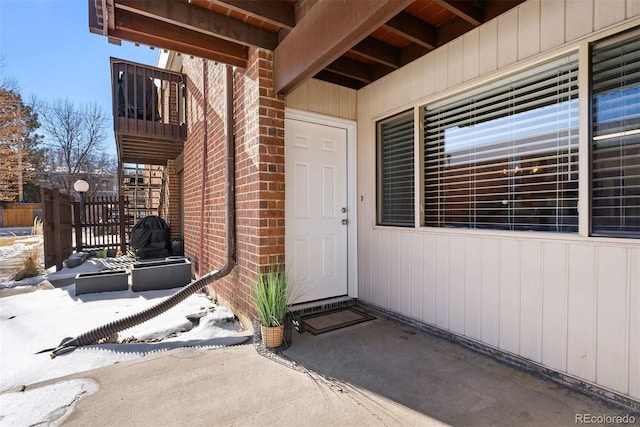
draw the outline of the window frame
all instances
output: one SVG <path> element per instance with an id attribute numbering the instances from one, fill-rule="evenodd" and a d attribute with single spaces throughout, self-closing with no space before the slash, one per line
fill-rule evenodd
<path id="1" fill-rule="evenodd" d="M 410 108 L 402 111 L 391 116 L 380 119 L 375 122 L 376 136 L 376 225 L 383 226 L 410 228 L 415 228 L 415 208 L 416 204 L 415 185 L 416 168 L 415 167 L 415 159 L 416 155 L 415 150 L 416 143 L 415 138 L 415 128 L 416 124 L 415 119 L 414 108 Z M 382 147 L 383 143 L 382 138 L 382 127 L 387 124 L 404 120 L 409 120 L 411 124 L 411 161 L 409 162 L 411 170 L 411 208 L 406 211 L 410 211 L 411 221 L 397 221 L 385 219 L 385 198 L 383 181 L 384 177 L 383 171 L 384 165 L 383 152 Z"/>
<path id="2" fill-rule="evenodd" d="M 554 157 L 556 167 L 560 167 L 565 158 L 574 169 L 570 173 L 578 175 L 566 181 L 557 181 L 562 172 L 556 172 L 556 185 L 563 185 L 574 182 L 576 187 L 573 191 L 576 196 L 566 199 L 564 195 L 561 199 L 555 199 L 555 210 L 565 206 L 567 200 L 573 200 L 574 205 L 567 209 L 575 209 L 576 213 L 569 216 L 571 222 L 575 220 L 575 224 L 562 224 L 566 215 L 555 216 L 556 229 L 544 229 L 542 222 L 536 230 L 532 224 L 529 229 L 525 223 L 515 222 L 506 226 L 499 226 L 490 222 L 480 226 L 475 221 L 469 222 L 465 225 L 453 226 L 453 229 L 464 230 L 485 230 L 526 231 L 549 232 L 559 234 L 578 234 L 580 218 L 578 211 L 579 207 L 579 198 L 580 178 L 581 174 L 579 156 L 584 154 L 580 153 L 580 97 L 584 95 L 578 86 L 580 69 L 579 50 L 577 49 L 563 54 L 562 56 L 539 62 L 529 67 L 516 70 L 498 79 L 457 92 L 453 95 L 439 98 L 433 101 L 419 105 L 421 121 L 421 133 L 420 137 L 422 161 L 420 167 L 422 177 L 421 184 L 421 222 L 422 226 L 436 229 L 452 227 L 446 223 L 428 218 L 427 189 L 428 184 L 426 178 L 429 174 L 427 164 L 427 139 L 425 135 L 427 125 L 425 118 L 428 109 L 435 110 L 452 105 L 454 109 L 461 108 L 461 101 L 473 97 L 486 96 L 492 92 L 499 93 L 506 88 L 528 80 L 541 71 L 548 72 L 557 70 L 562 73 L 562 68 L 571 69 L 571 84 L 573 97 L 568 99 L 576 104 L 571 107 L 572 115 L 571 121 L 576 121 L 576 125 L 561 129 L 570 135 L 561 139 L 567 139 L 566 147 L 575 147 L 575 161 L 570 158 L 572 151 L 570 150 L 567 155 L 560 154 Z M 442 210 L 442 201 L 433 204 L 438 212 Z M 552 83 L 556 86 L 562 86 L 562 77 L 557 77 L 557 81 Z M 530 81 L 517 90 L 530 90 L 527 85 L 534 84 Z M 442 191 L 442 183 L 437 183 L 436 191 L 439 195 Z M 513 108 L 516 113 L 520 110 L 527 111 L 516 104 Z M 474 199 L 471 203 L 475 212 L 479 208 Z M 559 101 L 548 105 L 561 105 L 563 101 Z M 483 145 L 471 144 L 470 149 L 479 146 Z M 463 113 L 462 117 L 467 117 L 467 113 Z M 488 196 L 497 197 L 497 193 Z M 513 191 L 511 183 L 508 188 Z M 560 217 L 560 226 L 557 225 Z M 541 107 L 535 107 L 532 111 Z M 474 185 L 467 188 L 475 188 Z"/>
<path id="3" fill-rule="evenodd" d="M 588 163 L 589 167 L 587 180 L 589 185 L 588 190 L 588 234 L 590 237 L 613 238 L 618 239 L 623 238 L 636 239 L 640 239 L 640 231 L 637 232 L 605 230 L 598 230 L 594 229 L 594 213 L 595 209 L 594 202 L 594 177 L 595 173 L 594 156 L 595 152 L 594 141 L 594 129 L 596 124 L 594 111 L 595 107 L 594 102 L 594 73 L 593 69 L 594 51 L 599 49 L 603 49 L 626 42 L 636 40 L 640 41 L 640 28 L 633 28 L 625 31 L 615 33 L 607 37 L 595 40 L 588 44 L 588 57 L 587 64 L 581 64 L 587 66 L 588 80 L 588 86 L 586 95 L 588 99 L 588 121 L 587 125 L 588 133 Z"/>

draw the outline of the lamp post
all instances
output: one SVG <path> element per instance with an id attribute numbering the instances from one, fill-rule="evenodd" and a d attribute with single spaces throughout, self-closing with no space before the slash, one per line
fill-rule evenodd
<path id="1" fill-rule="evenodd" d="M 84 193 L 89 190 L 89 183 L 81 179 L 74 182 L 74 190 L 79 193 L 80 201 L 79 199 L 80 217 L 81 222 L 83 225 L 85 221 L 84 208 Z"/>

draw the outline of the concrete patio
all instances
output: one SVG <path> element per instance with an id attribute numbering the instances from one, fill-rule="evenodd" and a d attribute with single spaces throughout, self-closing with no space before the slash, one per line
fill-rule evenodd
<path id="1" fill-rule="evenodd" d="M 281 355 L 268 353 L 268 357 L 261 356 L 252 344 L 209 351 L 187 348 L 172 351 L 75 375 L 68 378 L 93 378 L 101 389 L 95 394 L 81 398 L 65 425 L 389 425 L 436 425 L 440 424 L 485 426 L 542 425 L 575 425 L 578 418 L 634 416 L 637 424 L 640 416 L 629 411 L 510 367 L 460 346 L 376 313 L 377 319 L 351 327 L 315 336 L 293 332 L 293 345 Z"/>

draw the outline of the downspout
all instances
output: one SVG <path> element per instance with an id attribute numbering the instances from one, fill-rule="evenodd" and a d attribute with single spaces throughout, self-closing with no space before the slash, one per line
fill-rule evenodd
<path id="1" fill-rule="evenodd" d="M 198 259 L 198 276 L 202 276 L 204 260 L 204 237 L 205 204 L 207 183 L 208 151 L 208 68 L 206 59 L 202 59 L 202 64 L 203 75 L 202 79 L 203 83 L 203 142 L 202 163 L 203 161 L 201 180 L 202 184 L 200 206 L 200 217 Z"/>
<path id="2" fill-rule="evenodd" d="M 231 273 L 235 265 L 235 154 L 233 108 L 233 70 L 231 66 L 226 66 L 225 81 L 225 177 L 226 184 L 225 199 L 225 219 L 226 237 L 225 241 L 226 257 L 226 263 L 221 269 L 210 272 L 186 286 L 175 294 L 163 301 L 143 311 L 93 329 L 74 338 L 64 338 L 57 348 L 43 350 L 38 353 L 52 351 L 51 359 L 58 355 L 72 351 L 77 347 L 94 344 L 101 339 L 109 337 L 116 333 L 140 324 L 149 320 L 159 315 L 173 307 L 201 289 Z"/>

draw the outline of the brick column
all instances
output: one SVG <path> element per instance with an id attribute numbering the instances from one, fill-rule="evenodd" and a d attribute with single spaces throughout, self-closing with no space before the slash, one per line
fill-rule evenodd
<path id="1" fill-rule="evenodd" d="M 210 286 L 211 294 L 226 301 L 242 315 L 252 318 L 254 311 L 250 288 L 260 272 L 272 263 L 284 264 L 284 197 L 285 193 L 284 172 L 284 99 L 273 92 L 272 52 L 250 48 L 248 68 L 234 70 L 234 102 L 236 173 L 236 231 L 237 263 L 233 273 Z M 188 75 L 188 136 L 184 153 L 185 252 L 191 259 L 197 272 L 201 263 L 203 272 L 221 268 L 225 262 L 224 197 L 225 193 L 224 170 L 224 122 L 226 112 L 224 106 L 224 65 L 207 62 L 208 102 L 205 109 L 203 97 L 203 60 L 185 58 L 183 71 Z M 200 225 L 202 220 L 205 231 L 201 252 Z M 204 212 L 200 209 L 203 189 L 205 197 Z M 207 130 L 206 152 L 204 136 L 205 126 Z M 204 111 L 208 121 L 204 127 Z"/>
<path id="2" fill-rule="evenodd" d="M 258 278 L 258 273 L 274 263 L 284 264 L 285 213 L 284 134 L 284 98 L 275 94 L 273 88 L 273 52 L 262 50 L 250 50 L 249 66 L 244 75 L 236 74 L 235 97 L 236 123 L 237 131 L 236 145 L 237 167 L 236 173 L 238 258 L 238 277 L 242 287 L 240 299 L 233 302 L 243 311 L 253 313 L 252 300 L 250 293 L 250 285 Z"/>

